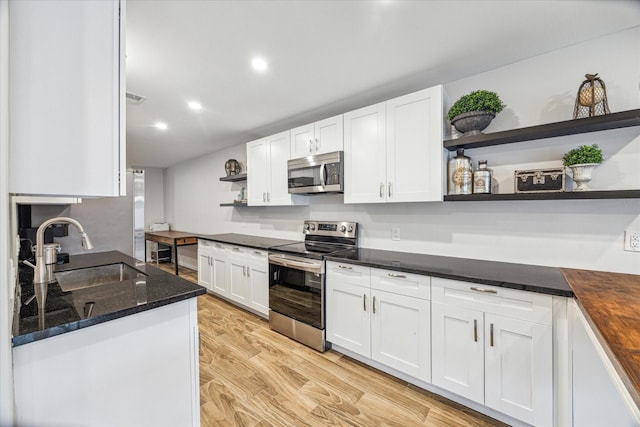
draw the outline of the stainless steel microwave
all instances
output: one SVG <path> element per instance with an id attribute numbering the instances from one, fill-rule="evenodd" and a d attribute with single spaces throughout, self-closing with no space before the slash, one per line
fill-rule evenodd
<path id="1" fill-rule="evenodd" d="M 344 160 L 343 151 L 338 151 L 324 154 L 313 155 L 288 161 L 288 192 L 294 194 L 338 193 L 344 192 Z"/>

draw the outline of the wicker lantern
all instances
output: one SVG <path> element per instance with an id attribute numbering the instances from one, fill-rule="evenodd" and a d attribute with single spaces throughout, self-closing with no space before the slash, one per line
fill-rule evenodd
<path id="1" fill-rule="evenodd" d="M 573 117 L 576 119 L 607 114 L 610 113 L 607 100 L 606 89 L 604 81 L 597 77 L 597 74 L 585 74 L 586 80 L 583 81 L 578 90 L 575 104 Z"/>

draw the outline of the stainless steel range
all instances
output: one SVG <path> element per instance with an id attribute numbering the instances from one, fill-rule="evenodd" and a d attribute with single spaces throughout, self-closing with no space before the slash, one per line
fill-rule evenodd
<path id="1" fill-rule="evenodd" d="M 325 339 L 325 269 L 324 256 L 357 249 L 357 222 L 305 221 L 303 230 L 306 241 L 270 248 L 269 261 L 269 320 L 270 328 L 319 351 L 326 351 L 329 347 Z"/>

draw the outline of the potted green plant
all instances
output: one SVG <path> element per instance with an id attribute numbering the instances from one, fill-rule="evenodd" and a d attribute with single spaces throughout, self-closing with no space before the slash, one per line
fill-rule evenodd
<path id="1" fill-rule="evenodd" d="M 455 102 L 448 112 L 448 118 L 457 131 L 463 133 L 464 136 L 472 135 L 481 133 L 490 123 L 493 118 L 504 109 L 505 105 L 500 98 L 495 92 L 484 90 L 477 90 L 463 96 Z"/>
<path id="2" fill-rule="evenodd" d="M 574 191 L 584 191 L 588 189 L 587 184 L 592 179 L 592 172 L 595 167 L 603 161 L 602 151 L 597 144 L 580 146 L 565 153 L 562 160 L 565 167 L 569 167 L 572 171 L 571 176 L 573 180 L 577 185 Z"/>

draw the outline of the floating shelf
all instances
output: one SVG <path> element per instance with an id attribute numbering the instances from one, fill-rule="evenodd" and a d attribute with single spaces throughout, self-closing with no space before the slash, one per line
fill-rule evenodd
<path id="1" fill-rule="evenodd" d="M 494 201 L 525 200 L 554 200 L 599 199 L 617 199 L 640 198 L 640 189 L 638 190 L 623 190 L 601 191 L 554 192 L 536 193 L 520 193 L 498 194 L 482 194 L 460 195 L 448 195 L 444 196 L 444 202 L 474 201 Z"/>
<path id="2" fill-rule="evenodd" d="M 222 203 L 221 202 L 220 207 L 244 207 L 248 206 L 247 202 L 239 202 L 235 201 L 231 203 Z"/>
<path id="3" fill-rule="evenodd" d="M 246 174 L 242 174 L 232 175 L 228 176 L 219 178 L 220 181 L 229 182 L 233 182 L 246 181 L 247 179 L 247 174 L 245 173 Z"/>
<path id="4" fill-rule="evenodd" d="M 454 139 L 444 140 L 444 147 L 452 152 L 461 147 L 467 149 L 514 143 L 570 135 L 636 126 L 640 126 L 640 109 L 626 111 L 580 119 L 571 120 L 522 128 L 499 132 L 476 135 Z"/>

